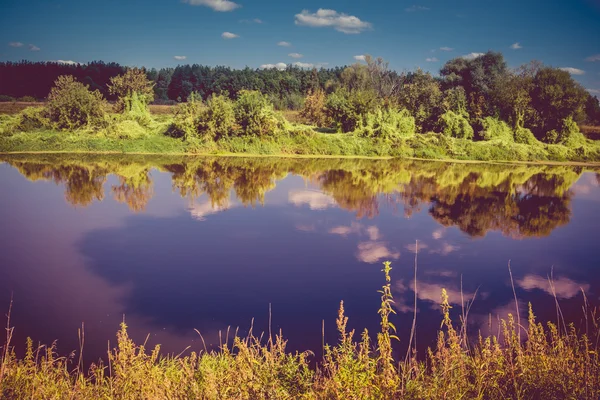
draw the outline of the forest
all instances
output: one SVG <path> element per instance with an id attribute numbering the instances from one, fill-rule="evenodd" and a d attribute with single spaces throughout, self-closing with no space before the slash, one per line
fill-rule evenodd
<path id="1" fill-rule="evenodd" d="M 189 65 L 161 69 L 127 68 L 114 63 L 94 62 L 86 64 L 32 63 L 0 63 L 0 100 L 44 100 L 43 107 L 25 110 L 17 116 L 0 116 L 0 151 L 91 151 L 207 153 L 225 153 L 386 156 L 450 159 L 545 161 L 600 161 L 600 146 L 580 133 L 581 125 L 600 125 L 600 103 L 565 71 L 533 61 L 514 69 L 509 68 L 502 54 L 491 51 L 475 58 L 458 57 L 447 62 L 436 76 L 424 71 L 399 72 L 392 70 L 384 59 L 367 56 L 364 63 L 329 69 L 304 69 L 297 67 L 235 70 L 230 68 Z M 148 113 L 149 104 L 175 104 L 174 115 L 157 117 Z"/>

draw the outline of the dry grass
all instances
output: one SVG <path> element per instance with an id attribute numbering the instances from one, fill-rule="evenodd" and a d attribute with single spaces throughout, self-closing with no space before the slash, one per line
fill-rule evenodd
<path id="1" fill-rule="evenodd" d="M 594 140 L 600 140 L 600 126 L 581 125 L 580 128 L 581 132 L 588 138 Z"/>
<path id="2" fill-rule="evenodd" d="M 16 114 L 29 107 L 35 107 L 43 105 L 43 103 L 37 102 L 0 102 L 0 114 L 6 114 L 11 115 Z"/>
<path id="3" fill-rule="evenodd" d="M 527 328 L 520 326 L 510 313 L 507 320 L 502 322 L 499 336 L 480 337 L 475 342 L 469 341 L 466 328 L 468 311 L 462 310 L 459 325 L 450 319 L 450 307 L 445 289 L 441 294 L 442 323 L 435 348 L 429 350 L 425 360 L 419 360 L 412 352 L 400 361 L 391 356 L 395 328 L 390 319 L 395 312 L 389 287 L 391 266 L 385 262 L 385 283 L 381 291 L 381 329 L 374 342 L 365 329 L 358 342 L 354 340 L 355 332 L 346 330 L 348 320 L 341 303 L 337 323 L 340 341 L 334 346 L 324 345 L 324 358 L 314 369 L 309 366 L 310 352 L 289 354 L 281 334 L 262 340 L 251 333 L 243 339 L 236 334 L 231 344 L 227 339 L 217 351 L 195 353 L 185 356 L 161 356 L 159 345 L 150 351 L 132 341 L 127 334 L 127 326 L 123 323 L 117 335 L 117 347 L 109 351 L 106 363 L 94 364 L 86 374 L 74 353 L 69 357 L 57 357 L 52 346 L 34 348 L 29 339 L 24 359 L 17 359 L 10 344 L 12 328 L 8 322 L 6 343 L 0 354 L 0 398 L 7 399 L 247 399 L 565 399 L 598 399 L 600 395 L 600 364 L 597 351 L 599 332 L 597 315 L 584 303 L 586 329 L 582 334 L 561 322 L 544 326 L 536 321 L 530 306 Z"/>
<path id="4" fill-rule="evenodd" d="M 149 107 L 150 112 L 155 115 L 164 115 L 175 114 L 177 107 L 177 105 L 158 105 L 151 104 Z"/>

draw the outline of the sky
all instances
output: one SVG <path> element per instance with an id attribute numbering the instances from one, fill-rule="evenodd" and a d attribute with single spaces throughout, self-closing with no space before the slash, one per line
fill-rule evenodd
<path id="1" fill-rule="evenodd" d="M 167 0 L 0 0 L 0 61 L 48 61 L 87 62 L 95 60 L 114 61 L 127 66 L 168 67 L 190 63 L 256 68 L 298 63 L 303 67 L 348 65 L 358 61 L 366 53 L 390 61 L 390 67 L 399 71 L 421 68 L 436 74 L 447 60 L 461 56 L 471 56 L 491 50 L 502 52 L 511 68 L 535 59 L 547 65 L 566 69 L 593 94 L 600 95 L 600 0 L 579 0 L 546 2 L 522 0 L 460 0 L 454 1 L 440 0 L 348 1 L 334 0 Z"/>

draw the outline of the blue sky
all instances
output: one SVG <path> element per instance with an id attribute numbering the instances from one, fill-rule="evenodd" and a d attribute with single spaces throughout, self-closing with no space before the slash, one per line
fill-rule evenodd
<path id="1" fill-rule="evenodd" d="M 510 66 L 517 66 L 534 58 L 554 67 L 570 68 L 572 75 L 594 94 L 600 94 L 600 0 L 557 1 L 553 2 L 468 0 L 449 1 L 445 0 L 348 1 L 334 0 L 115 0 L 94 1 L 85 0 L 0 0 L 0 61 L 25 59 L 35 61 L 60 60 L 82 62 L 95 60 L 114 61 L 130 66 L 165 67 L 185 63 L 257 68 L 262 65 L 282 63 L 300 63 L 331 66 L 352 64 L 356 57 L 365 54 L 384 57 L 395 70 L 412 70 L 418 67 L 436 73 L 447 59 L 490 50 L 503 52 Z M 279 42 L 288 42 L 290 46 L 280 46 Z"/>

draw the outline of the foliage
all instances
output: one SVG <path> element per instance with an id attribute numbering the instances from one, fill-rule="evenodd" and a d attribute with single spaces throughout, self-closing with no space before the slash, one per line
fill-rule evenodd
<path id="1" fill-rule="evenodd" d="M 54 122 L 57 128 L 62 129 L 73 130 L 85 126 L 95 126 L 102 125 L 105 121 L 105 113 L 106 103 L 102 95 L 99 91 L 90 91 L 88 86 L 77 81 L 71 76 L 60 76 L 56 81 L 54 86 L 50 91 L 46 105 L 47 114 L 51 121 Z"/>
<path id="2" fill-rule="evenodd" d="M 441 115 L 438 121 L 438 126 L 441 133 L 447 136 L 463 139 L 472 139 L 474 136 L 474 131 L 469 122 L 463 115 L 457 114 L 452 111 L 448 111 Z"/>
<path id="3" fill-rule="evenodd" d="M 407 110 L 385 109 L 379 107 L 376 111 L 368 113 L 361 122 L 356 131 L 360 135 L 373 138 L 389 140 L 396 139 L 402 137 L 409 137 L 414 135 L 416 128 L 414 119 Z"/>
<path id="4" fill-rule="evenodd" d="M 547 140 L 553 140 L 555 135 L 560 143 L 561 139 L 559 131 L 564 131 L 563 126 L 565 119 L 578 120 L 582 119 L 585 102 L 588 94 L 571 76 L 568 72 L 557 69 L 549 68 L 542 68 L 535 75 L 531 92 L 532 104 L 536 111 L 536 118 L 530 123 L 530 127 L 537 137 L 542 137 L 546 135 Z M 549 137 L 546 133 L 551 131 L 556 131 L 558 135 L 550 134 Z"/>
<path id="5" fill-rule="evenodd" d="M 527 128 L 517 127 L 515 130 L 514 135 L 514 139 L 516 143 L 526 144 L 529 145 L 533 145 L 540 144 L 540 143 L 535 137 L 531 131 Z"/>
<path id="6" fill-rule="evenodd" d="M 169 135 L 174 137 L 187 139 L 198 135 L 198 127 L 197 123 L 199 118 L 203 111 L 203 105 L 200 97 L 195 94 L 192 94 L 185 103 L 178 104 L 177 110 L 173 118 L 173 122 L 168 131 Z"/>
<path id="7" fill-rule="evenodd" d="M 375 92 L 368 90 L 357 90 L 349 91 L 345 89 L 341 89 L 327 96 L 325 107 L 327 117 L 331 119 L 338 127 L 343 132 L 352 132 L 359 126 L 362 120 L 368 113 L 376 111 L 379 104 Z"/>
<path id="8" fill-rule="evenodd" d="M 136 108 L 144 107 L 153 101 L 154 97 L 154 90 L 153 92 L 154 83 L 147 79 L 145 69 L 135 68 L 128 68 L 124 74 L 110 78 L 110 83 L 108 86 L 109 93 L 118 98 L 115 108 L 116 112 L 136 112 L 141 110 L 133 110 Z"/>
<path id="9" fill-rule="evenodd" d="M 300 115 L 304 118 L 310 123 L 319 127 L 326 126 L 328 121 L 327 116 L 325 112 L 325 104 L 326 96 L 324 90 L 318 89 L 313 92 L 309 92 L 304 102 L 304 106 L 301 111 Z"/>
<path id="10" fill-rule="evenodd" d="M 496 118 L 490 117 L 485 117 L 482 122 L 483 129 L 480 133 L 481 138 L 484 140 L 499 140 L 512 142 L 514 139 L 513 131 L 508 125 L 507 123 Z"/>
<path id="11" fill-rule="evenodd" d="M 16 101 L 14 97 L 6 95 L 0 94 L 0 102 L 12 102 Z"/>
<path id="12" fill-rule="evenodd" d="M 397 97 L 400 105 L 408 110 L 415 118 L 417 126 L 420 132 L 425 132 L 433 130 L 435 123 L 439 117 L 442 98 L 442 94 L 439 83 L 430 73 L 426 73 L 419 69 L 413 73 L 409 73 Z"/>
<path id="13" fill-rule="evenodd" d="M 215 140 L 227 136 L 231 136 L 237 129 L 234 108 L 234 104 L 228 97 L 221 95 L 213 95 L 206 103 L 206 107 L 202 108 L 196 123 L 199 134 L 207 138 Z"/>
<path id="14" fill-rule="evenodd" d="M 240 127 L 241 133 L 245 135 L 252 135 L 261 137 L 276 134 L 281 129 L 283 122 L 282 118 L 276 114 L 272 105 L 264 95 L 257 91 L 241 91 L 237 100 L 234 106 L 234 110 L 236 122 Z"/>

